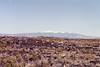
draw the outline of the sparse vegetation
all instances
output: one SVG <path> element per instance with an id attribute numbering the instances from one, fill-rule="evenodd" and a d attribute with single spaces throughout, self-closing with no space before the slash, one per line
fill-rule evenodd
<path id="1" fill-rule="evenodd" d="M 100 67 L 100 40 L 98 39 L 68 39 L 59 38 L 39 37 L 35 38 L 23 37 L 19 37 L 5 36 L 1 36 L 0 39 L 0 67 Z"/>

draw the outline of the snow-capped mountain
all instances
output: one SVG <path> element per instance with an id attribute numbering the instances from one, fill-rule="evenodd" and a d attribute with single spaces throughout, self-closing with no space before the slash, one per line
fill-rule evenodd
<path id="1" fill-rule="evenodd" d="M 36 37 L 40 36 L 49 37 L 53 37 L 66 38 L 70 38 L 74 39 L 78 38 L 87 39 L 93 39 L 98 37 L 87 36 L 82 34 L 73 33 L 61 32 L 35 32 L 33 33 L 26 33 L 12 34 L 8 34 L 6 35 L 13 36 L 18 36 L 31 37 Z"/>

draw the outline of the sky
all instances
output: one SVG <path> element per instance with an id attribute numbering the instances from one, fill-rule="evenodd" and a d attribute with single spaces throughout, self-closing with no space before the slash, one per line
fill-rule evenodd
<path id="1" fill-rule="evenodd" d="M 74 33 L 78 33 L 87 35 L 96 36 L 100 36 L 100 0 L 0 0 L 0 33 L 30 33 L 35 32 L 52 31 L 67 32 Z"/>

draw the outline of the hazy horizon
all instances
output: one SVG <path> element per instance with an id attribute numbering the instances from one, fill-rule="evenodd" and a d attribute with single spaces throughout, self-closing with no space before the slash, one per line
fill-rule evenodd
<path id="1" fill-rule="evenodd" d="M 5 33 L 9 34 L 16 33 L 27 33 L 38 32 L 51 31 L 66 32 L 73 33 L 77 33 L 92 36 L 100 36 L 100 19 L 100 0 L 0 0 L 0 33 Z"/>

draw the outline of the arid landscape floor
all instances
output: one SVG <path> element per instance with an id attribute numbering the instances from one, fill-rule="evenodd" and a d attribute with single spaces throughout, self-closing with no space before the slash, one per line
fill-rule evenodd
<path id="1" fill-rule="evenodd" d="M 40 37 L 34 38 L 36 37 L 31 38 L 27 37 L 19 37 L 5 36 L 1 36 L 0 39 L 0 67 L 100 67 L 100 40 L 98 39 L 65 39 L 61 38 L 45 37 Z"/>

